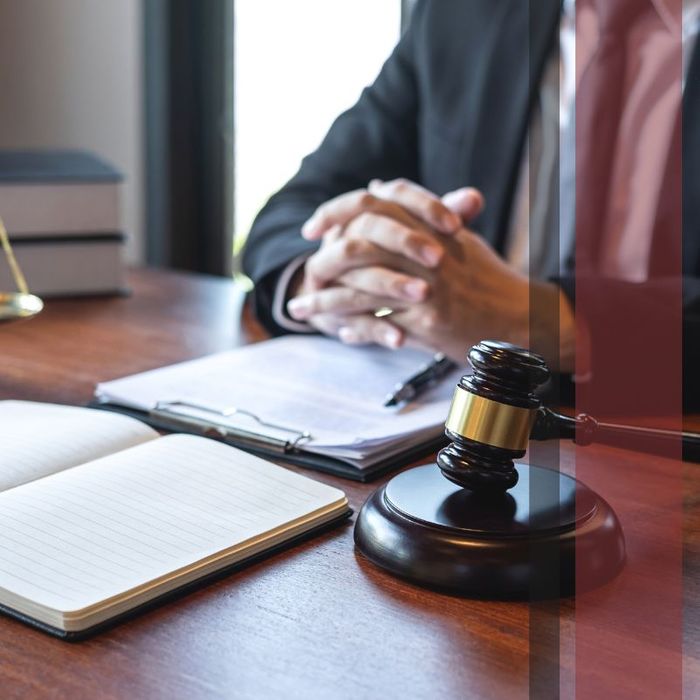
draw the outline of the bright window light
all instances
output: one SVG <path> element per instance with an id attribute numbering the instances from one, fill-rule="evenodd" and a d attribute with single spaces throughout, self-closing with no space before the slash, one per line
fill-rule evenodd
<path id="1" fill-rule="evenodd" d="M 267 199 L 295 173 L 302 158 L 317 147 L 335 117 L 354 103 L 365 86 L 372 82 L 399 38 L 401 2 L 395 0 L 235 0 L 235 23 L 235 248 L 240 249 L 255 216 Z"/>

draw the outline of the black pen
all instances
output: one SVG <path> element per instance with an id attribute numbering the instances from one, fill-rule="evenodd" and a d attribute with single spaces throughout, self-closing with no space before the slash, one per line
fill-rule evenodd
<path id="1" fill-rule="evenodd" d="M 412 401 L 421 393 L 433 385 L 458 365 L 442 353 L 438 353 L 434 356 L 432 361 L 424 365 L 413 375 L 403 382 L 396 385 L 393 392 L 388 395 L 384 403 L 384 407 L 392 407 L 404 402 Z"/>

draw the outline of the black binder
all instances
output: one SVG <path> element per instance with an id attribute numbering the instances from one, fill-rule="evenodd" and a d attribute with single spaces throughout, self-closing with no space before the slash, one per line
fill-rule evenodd
<path id="1" fill-rule="evenodd" d="M 90 407 L 121 413 L 137 419 L 160 431 L 186 433 L 215 439 L 265 458 L 284 462 L 360 482 L 366 482 L 434 453 L 446 445 L 448 441 L 442 433 L 420 444 L 380 460 L 368 467 L 359 469 L 351 463 L 342 459 L 304 451 L 304 445 L 310 438 L 309 433 L 279 426 L 271 426 L 289 433 L 289 439 L 280 439 L 237 428 L 217 422 L 214 416 L 211 420 L 203 420 L 197 417 L 187 416 L 172 410 L 175 406 L 191 406 L 196 409 L 216 413 L 205 407 L 184 402 L 160 402 L 153 411 L 144 411 L 123 406 L 113 403 L 96 400 L 90 403 Z M 265 425 L 264 421 L 248 413 L 256 422 Z"/>

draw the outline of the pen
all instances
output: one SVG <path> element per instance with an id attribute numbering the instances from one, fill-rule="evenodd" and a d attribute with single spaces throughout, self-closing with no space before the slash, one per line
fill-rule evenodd
<path id="1" fill-rule="evenodd" d="M 413 375 L 403 382 L 396 385 L 392 393 L 387 396 L 384 403 L 384 407 L 392 407 L 404 402 L 412 401 L 421 393 L 430 387 L 456 367 L 456 364 L 442 353 L 438 353 L 433 357 L 432 361 L 424 365 Z"/>

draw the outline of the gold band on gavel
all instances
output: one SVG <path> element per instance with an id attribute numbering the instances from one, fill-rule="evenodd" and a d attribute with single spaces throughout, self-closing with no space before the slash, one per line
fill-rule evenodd
<path id="1" fill-rule="evenodd" d="M 446 424 L 448 430 L 470 440 L 497 447 L 513 450 L 527 450 L 530 433 L 537 414 L 536 409 L 527 409 L 504 404 L 478 396 L 458 386 L 455 392 Z"/>

